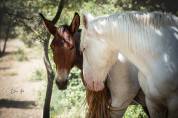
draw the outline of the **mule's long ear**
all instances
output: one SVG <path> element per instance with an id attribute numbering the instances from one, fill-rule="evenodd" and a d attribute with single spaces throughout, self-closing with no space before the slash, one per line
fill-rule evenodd
<path id="1" fill-rule="evenodd" d="M 40 12 L 39 14 L 42 19 L 43 19 L 44 23 L 48 30 L 52 35 L 56 35 L 55 34 L 57 30 L 57 29 L 53 23 L 45 18 Z"/>
<path id="2" fill-rule="evenodd" d="M 80 23 L 80 17 L 78 13 L 75 13 L 72 21 L 70 25 L 70 30 L 73 34 L 74 33 L 79 29 Z"/>
<path id="3" fill-rule="evenodd" d="M 88 14 L 84 14 L 83 17 L 83 23 L 85 28 L 87 29 L 88 27 L 89 20 L 90 21 L 94 19 L 94 18 L 91 14 L 87 13 Z"/>

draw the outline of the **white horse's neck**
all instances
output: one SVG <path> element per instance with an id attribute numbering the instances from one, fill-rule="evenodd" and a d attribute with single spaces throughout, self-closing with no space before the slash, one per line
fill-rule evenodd
<path id="1" fill-rule="evenodd" d="M 174 38 L 176 37 L 172 37 L 171 31 L 169 31 L 173 26 L 169 25 L 157 28 L 155 27 L 150 27 L 142 25 L 140 25 L 133 23 L 136 21 L 130 22 L 125 22 L 126 19 L 123 17 L 120 18 L 112 20 L 112 22 L 108 21 L 105 26 L 105 28 L 101 27 L 104 29 L 108 29 L 110 33 L 106 33 L 108 41 L 108 44 L 110 44 L 112 48 L 123 54 L 130 61 L 138 67 L 140 71 L 141 71 L 146 75 L 151 75 L 149 74 L 155 72 L 155 74 L 161 69 L 159 68 L 163 68 L 162 64 L 163 65 L 166 63 L 165 60 L 162 60 L 163 56 L 167 54 L 167 49 L 171 44 L 171 40 L 167 40 L 167 38 Z M 176 28 L 177 30 L 177 27 L 173 27 Z"/>

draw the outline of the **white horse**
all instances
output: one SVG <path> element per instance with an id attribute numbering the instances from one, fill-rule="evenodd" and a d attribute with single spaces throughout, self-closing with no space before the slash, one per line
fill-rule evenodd
<path id="1" fill-rule="evenodd" d="M 139 71 L 138 78 L 139 78 L 139 82 L 146 96 L 146 101 L 149 112 L 152 118 L 178 118 L 178 59 L 178 18 L 174 16 L 169 14 L 165 14 L 158 12 L 147 13 L 137 12 L 128 12 L 126 13 L 116 14 L 108 16 L 104 16 L 95 18 L 91 15 L 88 14 L 83 16 L 84 27 L 82 32 L 82 36 L 81 49 L 83 52 L 84 59 L 83 62 L 84 80 L 85 80 L 89 89 L 97 91 L 104 88 L 104 82 L 108 72 L 118 59 L 118 53 L 124 55 L 125 59 L 129 61 L 137 67 Z"/>

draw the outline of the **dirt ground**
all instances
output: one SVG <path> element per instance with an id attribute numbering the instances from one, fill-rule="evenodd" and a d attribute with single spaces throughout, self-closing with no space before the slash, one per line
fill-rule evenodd
<path id="1" fill-rule="evenodd" d="M 42 109 L 37 103 L 38 91 L 43 87 L 42 85 L 44 84 L 43 81 L 33 81 L 29 79 L 36 69 L 44 68 L 44 66 L 42 58 L 42 54 L 40 54 L 33 48 L 26 48 L 26 47 L 22 41 L 18 40 L 12 40 L 8 42 L 7 47 L 6 55 L 0 58 L 0 118 L 41 118 L 42 116 Z M 20 61 L 14 56 L 18 50 L 19 49 L 23 49 L 25 54 L 27 58 L 27 60 Z"/>

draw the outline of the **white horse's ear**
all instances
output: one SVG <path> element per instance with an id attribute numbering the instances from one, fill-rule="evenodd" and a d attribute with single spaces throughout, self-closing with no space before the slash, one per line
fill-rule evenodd
<path id="1" fill-rule="evenodd" d="M 88 13 L 83 15 L 83 20 L 84 28 L 88 29 L 86 28 L 88 28 L 88 23 L 95 18 L 90 14 Z"/>

